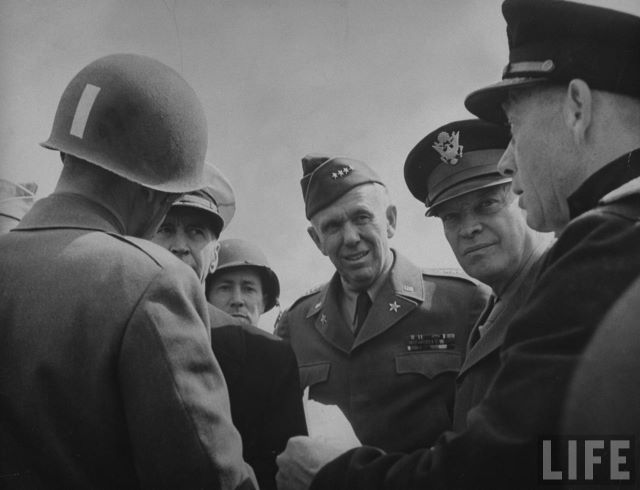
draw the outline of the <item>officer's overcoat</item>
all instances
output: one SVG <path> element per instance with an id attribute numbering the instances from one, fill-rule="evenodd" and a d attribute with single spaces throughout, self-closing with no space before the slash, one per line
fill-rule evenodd
<path id="1" fill-rule="evenodd" d="M 253 467 L 261 490 L 275 490 L 276 456 L 283 451 L 289 438 L 298 435 L 306 435 L 307 431 L 302 403 L 302 392 L 299 383 L 296 359 L 289 344 L 276 337 L 253 326 L 243 324 L 220 326 L 211 330 L 213 350 L 220 365 L 227 383 L 231 405 L 232 420 L 242 436 L 244 459 Z"/>
<path id="2" fill-rule="evenodd" d="M 206 303 L 196 276 L 169 252 L 147 241 L 120 235 L 122 227 L 111 212 L 77 195 L 59 194 L 38 201 L 16 229 L 0 239 L 0 488 L 234 488 L 248 473 L 242 460 L 240 437 L 231 424 L 225 383 L 210 347 Z"/>
<path id="3" fill-rule="evenodd" d="M 502 292 L 502 296 L 482 322 L 486 330 L 484 335 L 480 336 L 478 322 L 474 327 L 470 335 L 465 359 L 456 379 L 457 386 L 454 407 L 453 431 L 462 431 L 466 426 L 466 418 L 470 410 L 481 402 L 488 390 L 500 366 L 500 351 L 509 325 L 521 308 L 525 305 L 541 266 L 544 252 L 547 247 L 547 243 L 541 243 L 527 258 L 515 277 L 509 285 L 507 291 Z"/>

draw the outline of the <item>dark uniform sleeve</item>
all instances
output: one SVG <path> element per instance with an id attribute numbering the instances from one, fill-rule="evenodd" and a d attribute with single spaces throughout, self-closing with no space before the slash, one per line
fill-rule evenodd
<path id="1" fill-rule="evenodd" d="M 640 271 L 640 230 L 635 219 L 600 209 L 588 213 L 571 223 L 550 251 L 542 273 L 525 307 L 509 328 L 502 353 L 502 366 L 484 401 L 469 413 L 467 430 L 458 434 L 445 433 L 431 449 L 425 448 L 409 455 L 385 454 L 376 449 L 365 447 L 348 452 L 324 467 L 313 481 L 312 489 L 383 489 L 394 490 L 420 488 L 532 488 L 538 483 L 537 440 L 542 436 L 557 433 L 562 406 L 568 383 L 585 345 L 605 313 Z"/>
<path id="2" fill-rule="evenodd" d="M 240 436 L 232 425 L 226 386 L 217 362 L 211 350 L 207 327 L 208 321 L 204 297 L 195 278 L 186 277 L 183 270 L 169 267 L 160 271 L 151 283 L 132 314 L 121 343 L 118 372 L 130 441 L 140 482 L 143 488 L 253 488 L 251 469 L 242 460 Z"/>
<path id="3" fill-rule="evenodd" d="M 285 449 L 288 439 L 297 435 L 308 435 L 302 402 L 302 391 L 300 386 L 297 363 L 293 352 L 289 344 L 283 341 L 275 341 L 271 339 L 265 339 L 270 343 L 269 351 L 270 363 L 274 373 L 268 404 L 263 412 L 265 416 L 261 433 L 257 435 L 257 446 L 262 454 L 256 453 L 246 460 L 253 468 L 263 490 L 276 489 L 275 478 L 277 467 L 275 457 Z M 268 354 L 264 348 L 263 355 Z"/>

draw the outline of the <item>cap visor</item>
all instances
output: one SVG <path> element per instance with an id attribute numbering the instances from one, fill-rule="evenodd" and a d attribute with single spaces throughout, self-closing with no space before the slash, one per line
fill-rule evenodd
<path id="1" fill-rule="evenodd" d="M 501 124 L 506 124 L 507 120 L 502 105 L 507 98 L 509 91 L 514 89 L 534 86 L 549 82 L 547 78 L 509 78 L 483 88 L 476 90 L 467 96 L 464 103 L 467 110 L 481 119 L 491 122 Z"/>
<path id="2" fill-rule="evenodd" d="M 174 203 L 170 207 L 175 208 L 179 207 L 196 209 L 202 212 L 207 214 L 213 225 L 214 231 L 218 237 L 224 227 L 224 220 L 218 213 L 214 212 L 211 208 L 191 202 L 182 202 L 178 201 Z"/>
<path id="3" fill-rule="evenodd" d="M 495 175 L 488 178 L 472 179 L 462 184 L 458 185 L 442 194 L 432 206 L 426 211 L 426 216 L 430 217 L 435 215 L 439 206 L 450 200 L 470 193 L 475 191 L 484 189 L 510 182 L 512 181 L 512 177 L 502 177 L 497 179 Z"/>

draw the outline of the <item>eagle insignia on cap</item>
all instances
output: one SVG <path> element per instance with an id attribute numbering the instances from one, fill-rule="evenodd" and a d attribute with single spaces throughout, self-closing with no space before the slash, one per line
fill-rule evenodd
<path id="1" fill-rule="evenodd" d="M 331 178 L 335 180 L 336 179 L 346 176 L 352 171 L 353 171 L 353 167 L 349 165 L 345 166 L 340 169 L 331 173 Z"/>
<path id="2" fill-rule="evenodd" d="M 456 165 L 463 154 L 463 146 L 459 144 L 459 131 L 453 131 L 450 135 L 446 132 L 443 131 L 438 134 L 436 142 L 431 146 L 440 154 L 440 158 L 443 163 L 451 165 Z"/>

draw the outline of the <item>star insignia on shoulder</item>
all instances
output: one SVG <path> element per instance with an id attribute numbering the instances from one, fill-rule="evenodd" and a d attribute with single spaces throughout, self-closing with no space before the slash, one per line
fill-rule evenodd
<path id="1" fill-rule="evenodd" d="M 321 322 L 322 326 L 326 326 L 327 322 L 326 314 L 322 313 L 320 319 L 320 324 Z"/>
<path id="2" fill-rule="evenodd" d="M 331 178 L 334 179 L 334 180 L 338 178 L 338 173 L 334 172 L 331 173 Z"/>
<path id="3" fill-rule="evenodd" d="M 394 299 L 394 301 L 393 303 L 389 303 L 389 311 L 392 311 L 397 313 L 401 305 L 399 305 Z"/>

